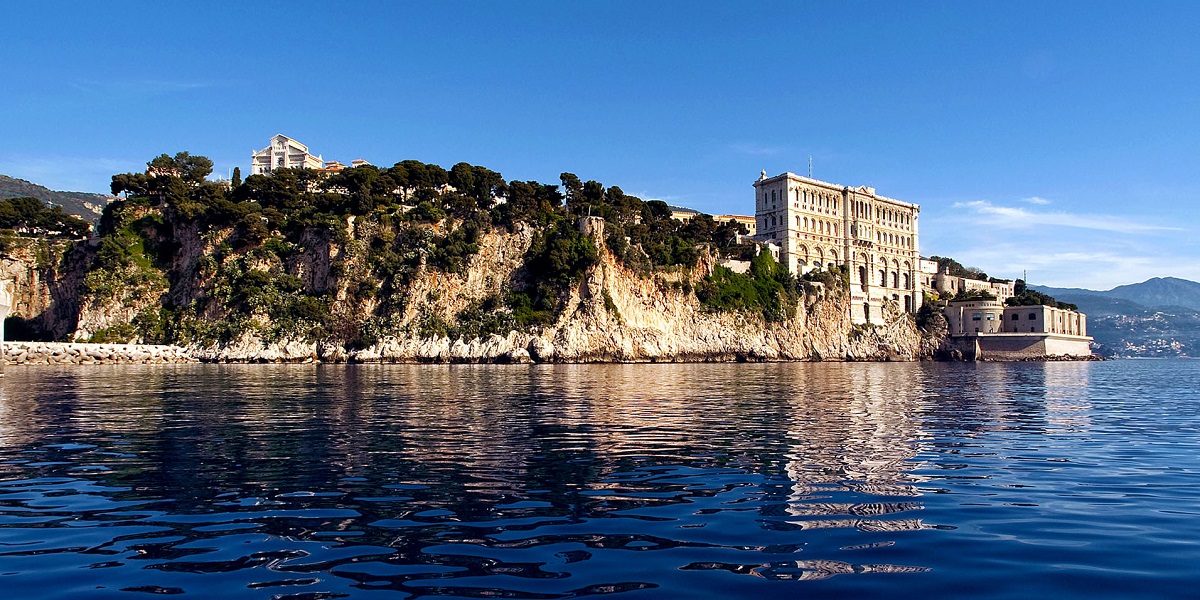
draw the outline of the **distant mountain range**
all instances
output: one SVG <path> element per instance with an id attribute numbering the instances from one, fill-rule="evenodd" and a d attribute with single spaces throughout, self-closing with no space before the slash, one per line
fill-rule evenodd
<path id="1" fill-rule="evenodd" d="M 60 206 L 68 213 L 79 216 L 85 220 L 95 224 L 98 220 L 105 206 L 116 197 L 100 194 L 63 191 L 55 191 L 40 185 L 24 180 L 11 177 L 4 175 L 0 175 L 0 199 L 19 197 L 32 197 L 40 199 L 49 204 Z"/>
<path id="2" fill-rule="evenodd" d="M 1107 291 L 1041 286 L 1029 286 L 1060 301 L 1075 304 L 1088 316 L 1088 333 L 1094 337 L 1102 355 L 1113 357 L 1200 357 L 1200 283 L 1172 277 L 1150 279 L 1141 283 L 1119 286 Z"/>

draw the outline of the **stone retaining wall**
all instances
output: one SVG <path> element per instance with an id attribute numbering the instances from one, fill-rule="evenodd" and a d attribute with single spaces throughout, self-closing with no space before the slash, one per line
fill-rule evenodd
<path id="1" fill-rule="evenodd" d="M 163 345 L 109 344 L 33 342 L 4 342 L 3 347 L 4 363 L 10 365 L 62 365 L 75 364 L 79 365 L 102 364 L 168 364 L 197 362 L 185 348 Z"/>

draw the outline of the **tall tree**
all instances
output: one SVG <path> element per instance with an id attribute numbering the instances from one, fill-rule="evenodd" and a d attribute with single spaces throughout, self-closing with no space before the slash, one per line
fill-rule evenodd
<path id="1" fill-rule="evenodd" d="M 147 163 L 147 173 L 156 176 L 172 176 L 177 177 L 190 184 L 197 185 L 203 182 L 208 175 L 212 173 L 213 162 L 205 156 L 193 156 L 186 151 L 177 153 L 172 157 L 164 153 Z"/>

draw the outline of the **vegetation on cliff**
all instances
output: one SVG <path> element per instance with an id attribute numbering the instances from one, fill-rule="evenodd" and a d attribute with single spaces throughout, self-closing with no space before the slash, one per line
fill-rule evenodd
<path id="1" fill-rule="evenodd" d="M 90 328 L 81 323 L 79 333 L 94 341 L 139 340 L 158 343 L 227 343 L 251 333 L 262 340 L 307 340 L 353 348 L 369 347 L 385 336 L 472 338 L 552 325 L 563 316 L 567 300 L 600 258 L 601 243 L 624 267 L 639 275 L 670 274 L 678 289 L 697 292 L 713 311 L 751 311 L 771 322 L 790 318 L 805 287 L 768 256 L 758 258 L 746 277 L 717 269 L 712 276 L 693 281 L 692 271 L 704 256 L 745 256 L 748 248 L 736 244 L 742 226 L 701 215 L 687 222 L 671 219 L 671 209 L 661 201 L 644 201 L 613 187 L 563 172 L 559 185 L 504 179 L 499 172 L 461 162 L 450 169 L 409 159 L 387 168 L 365 165 L 331 173 L 281 169 L 235 182 L 208 182 L 212 162 L 184 152 L 151 159 L 146 172 L 114 175 L 111 192 L 122 197 L 107 206 L 91 248 L 81 291 L 85 306 L 126 308 L 130 317 Z M 501 235 L 524 239 L 518 268 L 497 275 L 490 294 L 456 303 L 453 313 L 431 309 L 441 291 L 423 284 L 437 273 L 465 277 L 486 239 Z M 603 220 L 602 238 L 580 232 L 579 223 L 584 216 Z"/>

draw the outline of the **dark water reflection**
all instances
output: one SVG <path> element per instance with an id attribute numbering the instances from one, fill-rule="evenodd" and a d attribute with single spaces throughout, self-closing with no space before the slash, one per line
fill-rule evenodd
<path id="1" fill-rule="evenodd" d="M 624 597 L 820 597 L 929 594 L 950 597 L 1188 597 L 1200 555 L 1200 499 L 1196 408 L 1200 371 L 1192 362 L 1117 362 L 1072 364 L 791 364 L 556 366 L 215 366 L 9 369 L 0 386 L 0 587 L 21 598 L 128 597 L 131 592 L 239 598 L 308 598 L 379 596 L 554 598 L 619 593 Z"/>

